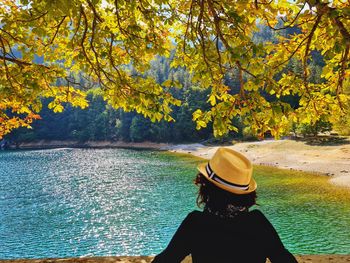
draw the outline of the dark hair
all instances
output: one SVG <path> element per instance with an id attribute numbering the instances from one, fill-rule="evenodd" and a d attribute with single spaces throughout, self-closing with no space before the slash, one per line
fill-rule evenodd
<path id="1" fill-rule="evenodd" d="M 246 194 L 239 195 L 227 191 L 218 187 L 207 179 L 202 173 L 198 173 L 194 181 L 195 184 L 199 187 L 197 199 L 197 203 L 198 207 L 204 206 L 205 207 L 209 207 L 217 211 L 221 211 L 225 210 L 227 206 L 231 205 L 243 207 L 247 207 L 248 208 L 256 204 L 257 195 L 256 191 Z"/>

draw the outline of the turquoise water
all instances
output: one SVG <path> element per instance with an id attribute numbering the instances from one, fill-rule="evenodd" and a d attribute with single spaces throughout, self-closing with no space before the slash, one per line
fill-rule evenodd
<path id="1" fill-rule="evenodd" d="M 0 152 L 0 259 L 19 258 L 68 257 L 76 256 L 109 255 L 147 255 L 159 253 L 167 244 L 180 223 L 187 213 L 195 208 L 195 199 L 196 189 L 192 182 L 198 161 L 192 158 L 153 151 L 142 151 L 122 149 L 56 149 L 29 151 Z M 338 190 L 328 184 L 325 177 L 300 174 L 292 174 L 271 168 L 256 167 L 256 179 L 259 185 L 259 199 L 260 207 L 276 227 L 286 246 L 291 252 L 299 254 L 350 254 L 350 191 Z"/>

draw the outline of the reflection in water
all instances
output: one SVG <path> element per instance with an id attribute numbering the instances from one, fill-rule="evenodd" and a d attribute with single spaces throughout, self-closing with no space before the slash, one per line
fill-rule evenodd
<path id="1" fill-rule="evenodd" d="M 64 257 L 90 255 L 144 255 L 155 254 L 163 249 L 184 217 L 195 208 L 196 189 L 192 183 L 198 161 L 192 158 L 151 151 L 141 151 L 121 149 L 58 149 L 54 150 L 0 152 L 0 258 L 15 258 Z M 266 167 L 256 167 L 256 179 L 259 185 L 259 209 L 263 210 L 276 227 L 288 249 L 296 254 L 350 253 L 349 240 L 350 219 L 346 216 L 350 214 L 350 193 L 330 185 L 325 177 L 280 170 Z"/>

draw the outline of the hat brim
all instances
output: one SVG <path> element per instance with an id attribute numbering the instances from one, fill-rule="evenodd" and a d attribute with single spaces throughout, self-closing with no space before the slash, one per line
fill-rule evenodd
<path id="1" fill-rule="evenodd" d="M 210 178 L 206 170 L 206 167 L 207 163 L 202 163 L 197 166 L 197 170 L 206 177 L 206 179 L 214 184 L 218 187 L 232 193 L 236 194 L 240 194 L 240 195 L 244 194 L 248 194 L 256 190 L 257 186 L 257 185 L 256 181 L 252 178 L 249 184 L 249 186 L 247 190 L 243 190 L 229 187 L 219 183 Z"/>

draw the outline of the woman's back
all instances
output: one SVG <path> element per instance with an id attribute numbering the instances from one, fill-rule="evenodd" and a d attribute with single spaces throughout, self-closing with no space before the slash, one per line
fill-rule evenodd
<path id="1" fill-rule="evenodd" d="M 200 164 L 197 168 L 199 172 L 196 177 L 194 182 L 199 187 L 197 201 L 199 207 L 204 206 L 204 212 L 194 211 L 188 214 L 176 232 L 166 249 L 154 259 L 155 263 L 163 262 L 164 263 L 181 262 L 187 255 L 191 254 L 194 263 L 224 263 L 228 262 L 249 263 L 256 263 L 265 262 L 267 257 L 273 262 L 290 263 L 297 262 L 293 256 L 284 247 L 276 231 L 269 221 L 259 210 L 249 211 L 252 206 L 256 204 L 256 191 L 257 185 L 253 177 L 253 168 L 251 162 L 243 155 L 231 149 L 219 148 L 208 163 Z"/>
<path id="2" fill-rule="evenodd" d="M 191 253 L 193 262 L 223 262 L 250 262 L 252 263 L 265 262 L 267 257 L 273 262 L 281 262 L 285 263 L 292 262 L 297 262 L 294 258 L 284 247 L 273 227 L 262 213 L 258 209 L 251 212 L 243 212 L 233 218 L 224 218 L 205 212 L 193 211 L 184 220 L 166 249 L 155 258 L 154 262 L 180 262 L 185 257 Z"/>

